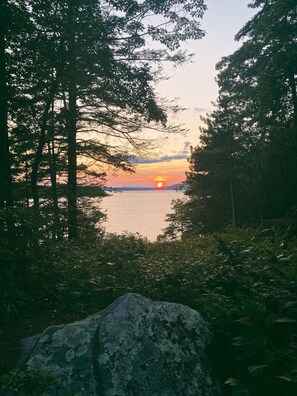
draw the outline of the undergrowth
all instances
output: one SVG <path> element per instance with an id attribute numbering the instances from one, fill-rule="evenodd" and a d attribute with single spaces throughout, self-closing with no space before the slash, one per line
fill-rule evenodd
<path id="1" fill-rule="evenodd" d="M 185 304 L 199 311 L 210 324 L 213 330 L 212 354 L 217 373 L 221 381 L 224 395 L 241 396 L 292 396 L 297 394 L 297 289 L 296 285 L 297 263 L 297 248 L 296 239 L 283 245 L 281 238 L 273 229 L 265 230 L 241 229 L 234 233 L 227 231 L 220 235 L 193 237 L 178 241 L 149 243 L 137 235 L 107 236 L 103 238 L 76 242 L 46 243 L 30 252 L 24 278 L 23 292 L 27 297 L 17 316 L 2 328 L 1 341 L 1 368 L 2 374 L 14 367 L 16 357 L 19 352 L 19 342 L 21 338 L 38 333 L 48 326 L 76 320 L 103 309 L 120 296 L 129 292 L 136 292 L 153 299 L 171 301 Z"/>

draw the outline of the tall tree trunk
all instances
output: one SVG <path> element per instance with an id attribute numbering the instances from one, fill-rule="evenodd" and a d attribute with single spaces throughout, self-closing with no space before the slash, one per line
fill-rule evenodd
<path id="1" fill-rule="evenodd" d="M 297 199 L 296 193 L 296 183 L 297 179 L 296 168 L 297 163 L 296 160 L 297 140 L 297 89 L 295 76 L 294 71 L 291 71 L 289 77 L 292 96 L 293 107 L 294 115 L 294 132 L 292 135 L 292 143 L 294 152 L 293 152 L 295 160 L 294 162 L 294 166 L 295 172 L 293 172 L 293 181 L 295 178 L 295 180 L 292 185 L 295 185 L 295 188 L 292 189 L 292 191 L 295 191 L 295 202 Z"/>
<path id="2" fill-rule="evenodd" d="M 76 146 L 77 124 L 77 92 L 76 69 L 76 46 L 74 20 L 74 10 L 73 1 L 69 0 L 68 29 L 69 27 L 68 36 L 68 59 L 69 63 L 68 78 L 68 97 L 69 103 L 68 107 L 67 128 L 68 158 L 68 239 L 76 239 L 78 235 L 77 206 L 77 157 Z"/>
<path id="3" fill-rule="evenodd" d="M 6 48 L 6 37 L 8 26 L 7 26 L 9 18 L 8 13 L 8 5 L 7 1 L 1 1 L 0 6 L 0 96 L 0 208 L 3 212 L 0 217 L 0 237 L 8 242 L 7 247 L 10 254 L 1 257 L 0 274 L 0 304 L 10 304 L 11 296 L 13 294 L 16 283 L 16 264 L 6 256 L 14 257 L 16 240 L 15 235 L 15 230 L 14 221 L 12 216 L 13 206 L 13 191 L 10 153 L 8 129 L 8 92 L 7 79 Z"/>
<path id="4" fill-rule="evenodd" d="M 30 190 L 29 173 L 29 167 L 27 159 L 27 153 L 26 151 L 25 166 L 25 183 L 26 203 L 26 209 L 29 209 L 30 205 Z"/>
<path id="5" fill-rule="evenodd" d="M 38 145 L 32 165 L 31 180 L 31 188 L 34 206 L 35 209 L 39 210 L 39 198 L 37 182 L 38 182 L 38 171 L 40 163 L 42 159 L 42 155 L 44 147 L 46 143 L 46 133 L 48 118 L 50 107 L 54 100 L 54 98 L 57 88 L 57 76 L 53 81 L 50 88 L 49 94 L 47 99 L 42 117 Z"/>
<path id="6" fill-rule="evenodd" d="M 229 139 L 229 180 L 230 196 L 231 216 L 231 220 L 232 230 L 235 231 L 236 225 L 235 205 L 234 198 L 234 170 L 232 154 L 233 154 L 232 149 L 232 145 L 233 135 L 232 137 L 230 132 Z"/>
<path id="7" fill-rule="evenodd" d="M 52 194 L 53 206 L 54 224 L 53 231 L 53 239 L 61 240 L 62 236 L 59 222 L 59 207 L 58 203 L 57 182 L 57 168 L 56 164 L 55 145 L 54 117 L 54 107 L 52 104 L 52 109 L 51 132 L 51 137 L 48 143 L 49 166 L 50 168 L 51 190 Z"/>
<path id="8" fill-rule="evenodd" d="M 296 82 L 294 74 L 294 72 L 292 71 L 289 76 L 290 87 L 291 89 L 292 99 L 294 115 L 294 127 L 297 128 L 297 97 L 296 86 Z"/>
<path id="9" fill-rule="evenodd" d="M 11 167 L 9 147 L 8 126 L 8 92 L 7 81 L 6 58 L 6 33 L 8 16 L 7 15 L 8 6 L 6 1 L 2 1 L 0 7 L 0 18 L 1 22 L 0 27 L 0 208 L 11 207 L 13 204 L 13 197 L 12 184 Z"/>

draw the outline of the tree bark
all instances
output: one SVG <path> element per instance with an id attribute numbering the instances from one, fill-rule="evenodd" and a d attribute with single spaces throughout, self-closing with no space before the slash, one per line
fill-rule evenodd
<path id="1" fill-rule="evenodd" d="M 55 140 L 54 121 L 53 116 L 54 118 L 54 106 L 52 106 L 52 110 L 51 133 L 51 137 L 48 143 L 48 147 L 49 163 L 50 170 L 51 188 L 53 204 L 54 223 L 53 230 L 53 240 L 61 240 L 62 236 L 60 228 L 59 213 L 58 197 L 57 188 L 57 168 L 56 164 L 55 145 Z"/>
<path id="2" fill-rule="evenodd" d="M 7 81 L 6 58 L 6 33 L 8 16 L 7 15 L 8 6 L 6 1 L 2 1 L 0 7 L 0 18 L 1 22 L 0 27 L 0 208 L 12 207 L 13 203 L 12 178 L 11 171 L 11 164 L 9 148 L 8 123 L 8 92 Z"/>
<path id="3" fill-rule="evenodd" d="M 6 40 L 9 22 L 8 7 L 7 1 L 0 2 L 0 91 L 0 209 L 2 212 L 0 218 L 0 237 L 8 242 L 8 249 L 14 258 L 16 241 L 15 234 L 15 228 L 13 216 L 13 203 L 14 205 L 11 165 L 10 147 L 9 143 L 8 122 L 8 113 L 9 109 L 8 102 L 7 68 Z M 2 298 L 6 295 L 9 300 L 16 284 L 16 264 L 6 257 L 2 257 L 0 268 L 0 288 L 2 292 Z"/>
<path id="4" fill-rule="evenodd" d="M 233 153 L 232 148 L 232 144 L 233 136 L 231 136 L 231 132 L 230 131 L 229 138 L 229 179 L 230 197 L 231 215 L 231 219 L 232 231 L 234 232 L 236 228 L 236 217 L 235 212 L 234 193 L 234 171 L 232 155 Z"/>
<path id="5" fill-rule="evenodd" d="M 297 128 L 297 97 L 296 86 L 296 82 L 294 74 L 294 72 L 291 72 L 289 76 L 290 86 L 291 90 L 293 107 L 294 115 L 294 127 Z"/>
<path id="6" fill-rule="evenodd" d="M 78 238 L 77 204 L 77 157 L 76 146 L 77 124 L 77 92 L 76 69 L 76 46 L 74 20 L 74 8 L 72 0 L 69 1 L 68 20 L 68 59 L 69 63 L 68 76 L 68 102 L 67 132 L 68 154 L 68 236 L 69 240 Z"/>
<path id="7" fill-rule="evenodd" d="M 46 143 L 46 133 L 48 117 L 50 107 L 53 102 L 57 87 L 57 78 L 55 78 L 51 85 L 48 98 L 45 104 L 44 111 L 42 117 L 40 133 L 38 145 L 37 149 L 32 166 L 31 179 L 31 188 L 33 200 L 34 207 L 37 211 L 39 208 L 39 202 L 38 185 L 37 187 L 38 179 L 38 170 L 42 157 L 43 150 Z"/>

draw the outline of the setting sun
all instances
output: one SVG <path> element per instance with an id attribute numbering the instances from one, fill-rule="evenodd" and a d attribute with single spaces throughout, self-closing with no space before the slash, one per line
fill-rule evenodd
<path id="1" fill-rule="evenodd" d="M 154 180 L 154 187 L 159 190 L 164 189 L 164 188 L 166 184 L 167 178 L 163 176 L 157 176 Z"/>

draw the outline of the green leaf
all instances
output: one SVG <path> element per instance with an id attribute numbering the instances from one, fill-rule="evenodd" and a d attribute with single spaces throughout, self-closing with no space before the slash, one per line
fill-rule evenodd
<path id="1" fill-rule="evenodd" d="M 290 377 L 284 376 L 277 376 L 277 378 L 282 379 L 284 381 L 289 382 L 293 382 L 293 381 Z"/>
<path id="2" fill-rule="evenodd" d="M 246 300 L 245 303 L 245 307 L 246 311 L 245 314 L 250 317 L 254 320 L 257 321 L 262 320 L 266 313 L 266 309 L 264 305 L 256 301 L 252 300 Z"/>
<path id="3" fill-rule="evenodd" d="M 233 340 L 232 345 L 238 347 L 243 346 L 244 344 L 244 343 L 241 336 L 240 336 L 233 338 Z"/>
<path id="4" fill-rule="evenodd" d="M 248 367 L 248 371 L 252 373 L 253 372 L 260 370 L 263 370 L 261 369 L 265 368 L 269 366 L 266 364 L 261 364 L 263 365 L 257 364 L 255 365 L 251 365 Z"/>
<path id="5" fill-rule="evenodd" d="M 278 323 L 295 323 L 296 321 L 296 320 L 291 318 L 285 317 L 277 319 L 273 322 Z"/>
<path id="6" fill-rule="evenodd" d="M 281 310 L 285 310 L 285 309 L 293 307 L 297 305 L 297 302 L 295 301 L 289 301 L 289 302 L 285 304 L 285 305 L 281 307 Z"/>
<path id="7" fill-rule="evenodd" d="M 228 378 L 230 379 L 226 380 L 224 384 L 232 387 L 231 394 L 233 396 L 249 396 L 249 391 L 245 384 L 243 383 L 239 380 L 235 378 Z"/>
<path id="8" fill-rule="evenodd" d="M 238 382 L 240 381 L 234 378 L 230 378 L 228 379 L 223 383 L 226 385 L 234 386 L 238 386 L 240 382 Z"/>

